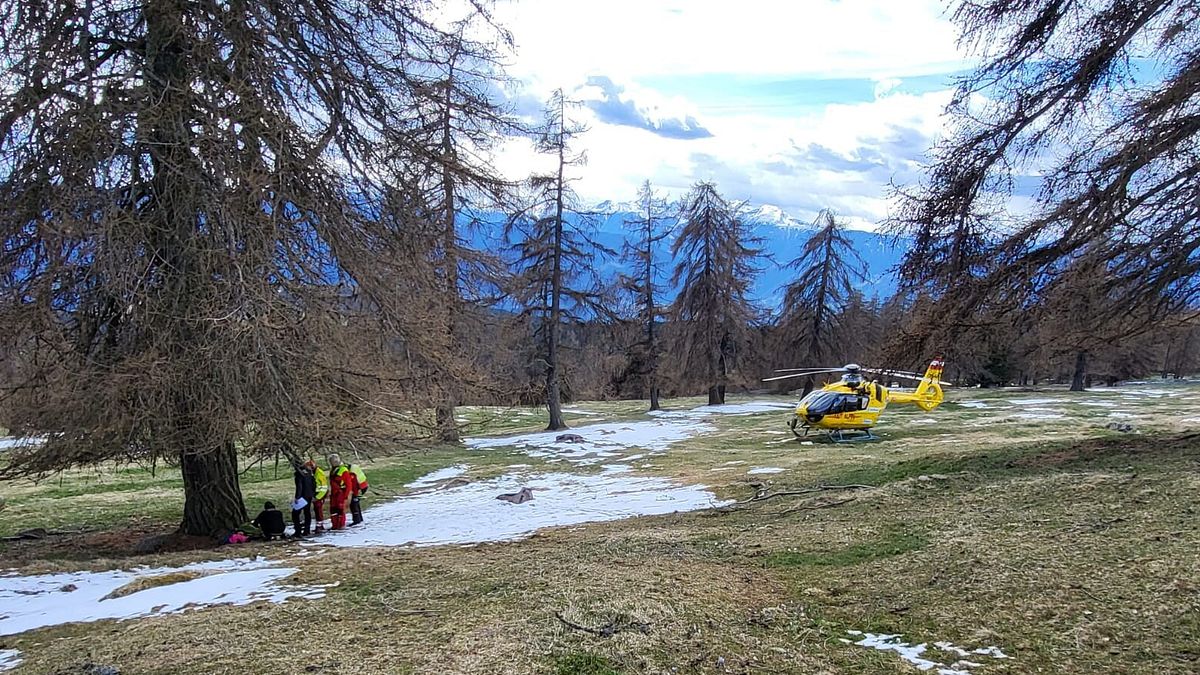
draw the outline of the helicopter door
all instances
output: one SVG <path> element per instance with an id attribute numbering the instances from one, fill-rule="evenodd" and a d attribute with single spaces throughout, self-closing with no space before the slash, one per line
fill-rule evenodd
<path id="1" fill-rule="evenodd" d="M 843 394 L 840 398 L 840 409 L 836 412 L 849 413 L 858 412 L 867 408 L 869 403 L 869 398 L 864 396 L 860 396 L 848 394 Z"/>

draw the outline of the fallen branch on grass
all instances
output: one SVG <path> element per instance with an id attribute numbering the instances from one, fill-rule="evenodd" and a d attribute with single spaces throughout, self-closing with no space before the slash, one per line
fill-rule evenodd
<path id="1" fill-rule="evenodd" d="M 569 628 L 585 632 L 600 637 L 610 637 L 617 633 L 628 630 L 636 630 L 644 634 L 649 632 L 650 624 L 626 619 L 612 621 L 604 626 L 593 628 L 574 623 L 562 616 L 561 612 L 555 611 L 555 617 Z"/>
<path id="2" fill-rule="evenodd" d="M 24 530 L 8 536 L 0 537 L 0 540 L 9 541 L 34 540 L 39 540 L 51 536 L 74 535 L 89 533 L 97 530 L 93 528 L 87 528 L 72 530 L 47 530 L 44 528 L 32 528 L 34 529 Z"/>
<path id="3" fill-rule="evenodd" d="M 816 504 L 804 505 L 793 507 L 785 510 L 778 513 L 779 516 L 787 515 L 797 511 L 808 510 L 814 510 L 828 508 L 838 506 L 850 502 L 855 501 L 854 497 L 844 499 L 835 501 Z"/>
<path id="4" fill-rule="evenodd" d="M 760 502 L 779 497 L 802 496 L 821 492 L 857 489 L 869 489 L 877 486 L 859 484 L 839 485 L 819 485 L 814 487 L 797 490 L 774 492 L 768 492 L 764 485 L 756 484 L 757 490 L 756 494 L 751 498 L 715 508 L 719 511 L 731 510 L 737 507 L 753 503 Z"/>

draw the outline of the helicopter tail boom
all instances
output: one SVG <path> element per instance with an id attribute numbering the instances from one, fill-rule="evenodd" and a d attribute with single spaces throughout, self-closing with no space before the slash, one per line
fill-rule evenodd
<path id="1" fill-rule="evenodd" d="M 935 358 L 930 364 L 924 376 L 920 381 L 914 392 L 889 392 L 889 402 L 896 403 L 911 403 L 916 405 L 924 411 L 931 411 L 939 406 L 944 400 L 940 379 L 944 365 L 942 358 Z"/>

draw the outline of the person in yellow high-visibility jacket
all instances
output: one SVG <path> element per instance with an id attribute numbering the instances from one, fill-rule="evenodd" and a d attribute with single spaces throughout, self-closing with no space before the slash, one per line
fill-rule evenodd
<path id="1" fill-rule="evenodd" d="M 319 532 L 324 531 L 324 511 L 325 501 L 329 491 L 329 480 L 325 471 L 313 461 L 309 460 L 305 464 L 313 473 L 315 480 L 315 497 L 313 503 L 315 512 L 316 524 L 315 531 Z"/>

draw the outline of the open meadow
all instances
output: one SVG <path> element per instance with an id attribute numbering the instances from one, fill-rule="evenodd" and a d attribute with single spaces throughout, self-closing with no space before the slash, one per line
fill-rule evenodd
<path id="1" fill-rule="evenodd" d="M 1189 673 L 1200 667 L 1200 433 L 1200 384 L 1154 381 L 1074 393 L 1059 389 L 953 390 L 937 411 L 888 409 L 872 443 L 832 444 L 822 438 L 796 440 L 786 426 L 790 396 L 734 396 L 722 411 L 695 399 L 665 401 L 666 413 L 646 416 L 642 402 L 581 402 L 568 406 L 567 421 L 584 443 L 556 443 L 540 409 L 462 408 L 468 443 L 362 459 L 372 484 L 364 526 L 312 539 L 134 555 L 138 542 L 178 523 L 183 490 L 177 469 L 106 465 L 30 481 L 1 482 L 0 535 L 45 527 L 45 538 L 0 541 L 0 665 L 21 673 L 52 673 L 87 662 L 115 667 L 122 673 L 862 673 Z M 241 479 L 248 510 L 291 499 L 291 471 L 269 464 L 246 467 Z M 531 486 L 535 499 L 516 505 L 494 497 Z"/>

